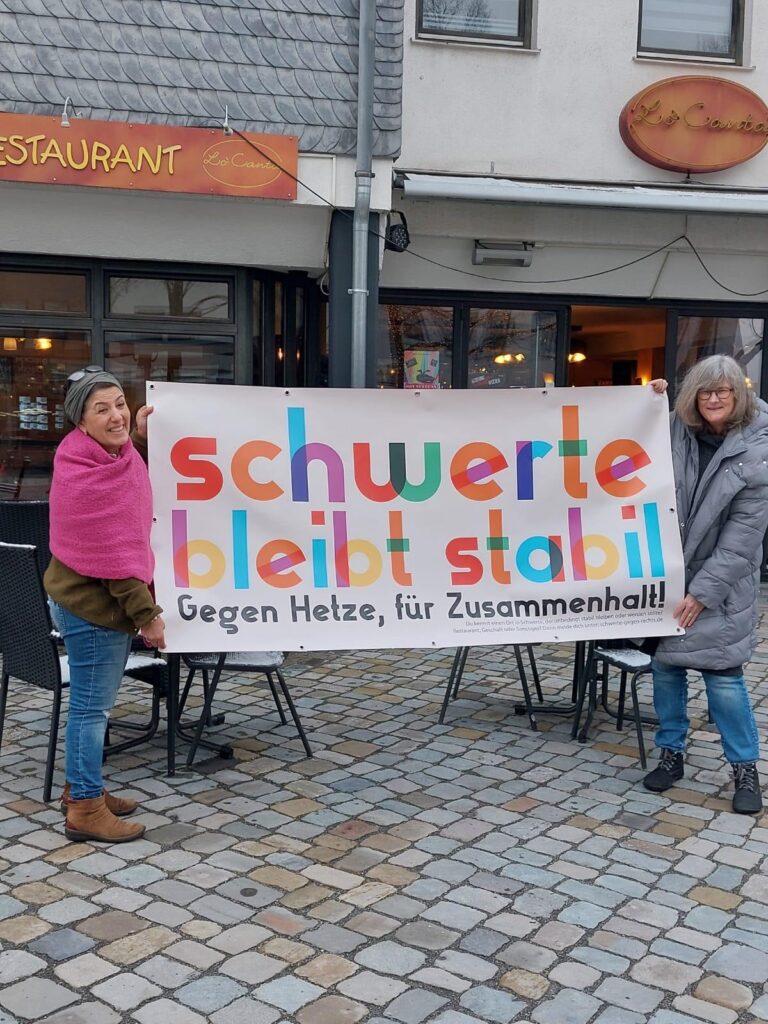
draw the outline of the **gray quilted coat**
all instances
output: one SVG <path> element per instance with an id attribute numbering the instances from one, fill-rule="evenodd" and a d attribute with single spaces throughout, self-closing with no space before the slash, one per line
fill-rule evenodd
<path id="1" fill-rule="evenodd" d="M 659 642 L 655 657 L 662 662 L 697 669 L 721 670 L 748 662 L 754 647 L 760 567 L 763 538 L 768 526 L 768 406 L 760 401 L 758 415 L 743 428 L 731 430 L 713 457 L 694 496 L 699 459 L 698 446 L 695 435 L 672 413 L 671 422 L 672 453 L 678 513 L 683 545 L 687 591 L 706 606 L 686 635 L 666 637 Z"/>

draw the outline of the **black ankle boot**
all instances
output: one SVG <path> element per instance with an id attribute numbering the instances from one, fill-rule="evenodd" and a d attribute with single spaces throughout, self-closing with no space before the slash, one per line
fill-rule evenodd
<path id="1" fill-rule="evenodd" d="M 743 814 L 755 814 L 761 811 L 762 805 L 759 777 L 755 763 L 732 764 L 734 783 L 733 812 Z"/>
<path id="2" fill-rule="evenodd" d="M 655 792 L 662 792 L 670 788 L 684 776 L 684 753 L 667 749 L 662 749 L 659 765 L 644 778 L 643 784 L 646 789 Z"/>

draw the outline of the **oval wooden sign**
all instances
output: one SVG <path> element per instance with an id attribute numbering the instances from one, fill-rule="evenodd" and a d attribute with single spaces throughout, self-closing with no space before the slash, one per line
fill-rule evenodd
<path id="1" fill-rule="evenodd" d="M 664 169 L 689 173 L 715 172 L 740 164 L 757 155 L 768 142 L 768 106 L 760 97 L 750 90 L 730 80 L 703 76 L 685 76 L 659 81 L 639 92 L 623 108 L 619 120 L 621 137 L 630 150 L 644 161 Z"/>

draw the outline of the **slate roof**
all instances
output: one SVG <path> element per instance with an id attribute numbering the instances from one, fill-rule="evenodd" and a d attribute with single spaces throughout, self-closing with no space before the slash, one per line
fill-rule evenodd
<path id="1" fill-rule="evenodd" d="M 0 109 L 17 113 L 58 114 L 69 95 L 78 114 L 86 118 L 188 125 L 220 123 L 227 104 L 231 123 L 239 129 L 299 135 L 302 152 L 354 154 L 356 120 L 357 0 L 0 0 Z M 396 157 L 400 146 L 403 22 L 403 0 L 377 0 L 374 155 Z"/>

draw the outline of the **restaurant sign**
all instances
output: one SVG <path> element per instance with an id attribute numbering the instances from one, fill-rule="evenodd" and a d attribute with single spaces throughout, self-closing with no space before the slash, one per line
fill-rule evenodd
<path id="1" fill-rule="evenodd" d="M 664 169 L 689 173 L 715 172 L 740 164 L 757 155 L 768 142 L 768 106 L 758 95 L 741 85 L 726 79 L 697 76 L 685 76 L 659 81 L 639 92 L 623 108 L 619 120 L 621 137 L 630 150 L 644 161 Z"/>
<path id="2" fill-rule="evenodd" d="M 221 195 L 290 200 L 295 199 L 298 162 L 298 139 L 292 136 L 247 133 L 225 136 L 221 128 L 192 128 L 118 122 L 91 121 L 72 118 L 67 127 L 58 118 L 0 113 L 0 181 L 9 181 L 102 187 L 117 189 Z"/>

